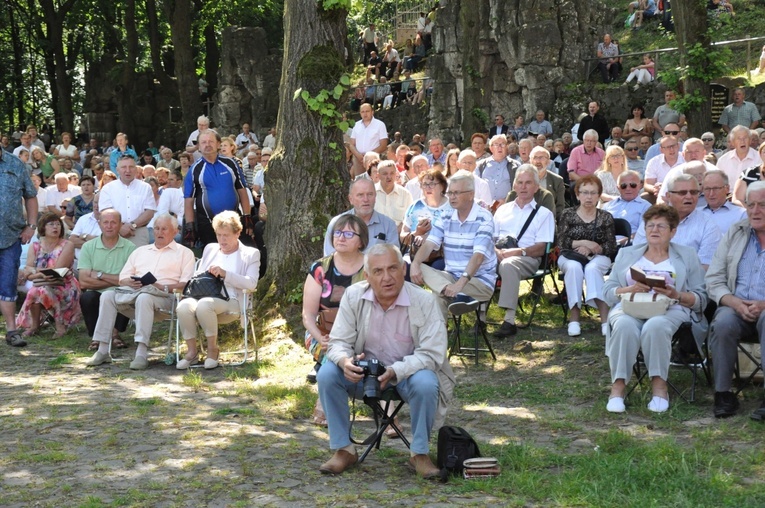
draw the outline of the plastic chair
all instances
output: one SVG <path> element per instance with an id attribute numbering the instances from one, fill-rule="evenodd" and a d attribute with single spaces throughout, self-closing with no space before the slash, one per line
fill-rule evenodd
<path id="1" fill-rule="evenodd" d="M 234 362 L 226 364 L 228 366 L 240 366 L 247 362 L 249 355 L 249 334 L 251 331 L 254 342 L 255 361 L 258 362 L 258 352 L 257 337 L 255 332 L 254 323 L 250 316 L 251 309 L 250 304 L 250 295 L 253 291 L 247 290 L 243 290 L 243 295 L 239 311 L 235 313 L 226 312 L 221 315 L 225 316 L 236 317 L 240 319 L 243 329 L 244 349 L 237 351 L 220 351 L 218 356 L 223 355 L 243 354 L 241 362 Z M 179 320 L 176 315 L 175 320 L 175 362 L 180 362 L 181 337 Z M 175 291 L 175 306 L 177 306 L 183 298 L 181 290 Z M 198 347 L 203 350 L 205 346 L 203 341 L 198 341 Z M 192 368 L 198 368 L 203 367 L 203 364 L 196 364 L 189 367 Z M 173 328 L 171 325 L 170 336 L 172 338 Z"/>

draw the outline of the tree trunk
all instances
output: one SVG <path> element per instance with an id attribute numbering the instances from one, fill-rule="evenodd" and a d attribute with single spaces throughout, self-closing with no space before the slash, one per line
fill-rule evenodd
<path id="1" fill-rule="evenodd" d="M 11 29 L 11 35 L 13 47 L 13 63 L 14 85 L 13 95 L 15 104 L 14 104 L 17 114 L 15 123 L 13 116 L 13 106 L 10 111 L 10 132 L 14 131 L 13 127 L 22 123 L 25 116 L 24 106 L 25 102 L 24 91 L 24 81 L 22 71 L 24 67 L 23 62 L 23 45 L 19 28 L 14 19 L 14 10 L 9 8 L 9 21 Z"/>
<path id="2" fill-rule="evenodd" d="M 710 39 L 708 29 L 707 16 L 705 4 L 697 0 L 672 0 L 672 9 L 675 25 L 676 36 L 680 55 L 681 67 L 688 65 L 701 69 L 707 68 L 709 63 Z M 709 82 L 701 78 L 687 77 L 683 80 L 684 94 L 689 95 L 697 94 L 704 98 L 698 107 L 685 112 L 688 125 L 688 134 L 694 137 L 701 137 L 702 133 L 712 129 L 711 116 L 710 91 Z M 688 51 L 697 43 L 701 44 L 705 51 L 696 58 L 690 59 Z"/>
<path id="3" fill-rule="evenodd" d="M 149 35 L 150 52 L 153 70 L 155 75 L 164 88 L 171 89 L 176 86 L 162 65 L 161 50 L 164 43 L 164 39 L 159 31 L 158 24 L 158 20 L 156 4 L 156 0 L 145 0 L 147 18 Z"/>
<path id="4" fill-rule="evenodd" d="M 478 132 L 485 132 L 486 128 L 484 121 L 477 113 L 481 112 L 484 99 L 482 95 L 483 85 L 479 67 L 481 59 L 479 44 L 480 20 L 481 8 L 470 0 L 461 0 L 459 6 L 459 16 L 460 24 L 458 33 L 461 41 L 462 53 L 463 107 L 461 130 L 466 144 L 472 134 Z"/>
<path id="5" fill-rule="evenodd" d="M 293 100 L 294 91 L 302 87 L 315 97 L 321 88 L 331 91 L 339 82 L 344 71 L 344 46 L 347 28 L 345 10 L 319 11 L 321 2 L 313 0 L 286 0 L 285 5 L 285 47 L 281 77 L 276 149 L 269 162 L 266 174 L 266 195 L 269 213 L 266 229 L 266 242 L 270 254 L 266 282 L 258 286 L 264 294 L 272 284 L 277 299 L 292 290 L 301 288 L 309 264 L 321 256 L 324 232 L 331 217 L 347 208 L 348 173 L 345 166 L 342 132 L 336 127 L 323 127 L 320 115 L 308 110 L 303 99 Z M 345 97 L 336 102 L 342 104 Z"/>
<path id="6" fill-rule="evenodd" d="M 193 12 L 190 0 L 168 0 L 163 3 L 166 13 L 171 25 L 171 35 L 174 48 L 174 72 L 177 80 L 182 112 L 182 121 L 186 135 L 196 128 L 196 120 L 202 110 L 201 102 L 199 96 L 197 79 L 191 41 Z"/>
<path id="7" fill-rule="evenodd" d="M 118 125 L 118 130 L 129 135 L 135 131 L 134 127 L 133 116 L 134 106 L 135 69 L 137 62 L 139 45 L 136 24 L 136 19 L 135 0 L 126 0 L 125 5 L 125 17 L 124 21 L 126 38 L 126 55 L 122 64 L 120 84 L 117 89 Z"/>
<path id="8" fill-rule="evenodd" d="M 45 37 L 47 43 L 44 49 L 49 80 L 52 86 L 53 106 L 57 130 L 74 132 L 74 118 L 71 79 L 67 71 L 67 62 L 63 42 L 63 28 L 65 24 L 65 20 L 74 5 L 75 0 L 68 0 L 56 8 L 52 0 L 39 0 L 45 23 L 46 32 Z"/>

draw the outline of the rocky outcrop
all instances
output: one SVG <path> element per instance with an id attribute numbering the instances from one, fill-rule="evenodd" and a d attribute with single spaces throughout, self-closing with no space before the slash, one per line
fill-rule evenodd
<path id="1" fill-rule="evenodd" d="M 503 114 L 510 124 L 512 115 L 522 113 L 531 121 L 536 110 L 541 109 L 550 115 L 555 109 L 558 98 L 563 96 L 569 84 L 582 80 L 584 65 L 582 58 L 593 57 L 596 45 L 608 27 L 621 17 L 615 14 L 621 10 L 597 0 L 536 0 L 531 2 L 518 0 L 451 0 L 441 3 L 434 32 L 436 54 L 429 58 L 429 69 L 436 82 L 430 114 L 432 135 L 438 134 L 447 139 L 466 140 L 473 131 L 486 129 L 495 114 Z"/>
<path id="2" fill-rule="evenodd" d="M 260 139 L 264 138 L 269 128 L 275 126 L 279 103 L 279 86 L 281 75 L 282 60 L 280 52 L 269 50 L 269 44 L 265 30 L 258 27 L 241 27 L 231 26 L 223 30 L 221 49 L 221 67 L 218 77 L 218 92 L 215 96 L 211 115 L 215 128 L 223 135 L 236 134 L 240 132 L 242 123 L 248 123 Z"/>

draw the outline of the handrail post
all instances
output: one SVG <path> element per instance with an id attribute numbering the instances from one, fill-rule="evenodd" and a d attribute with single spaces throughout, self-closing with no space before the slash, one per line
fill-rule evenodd
<path id="1" fill-rule="evenodd" d="M 751 81 L 751 62 L 750 64 L 751 56 L 751 36 L 746 34 L 747 44 L 746 69 L 747 69 L 747 79 Z"/>
<path id="2" fill-rule="evenodd" d="M 659 57 L 660 53 L 656 52 L 654 56 L 654 80 L 658 80 L 659 66 Z"/>

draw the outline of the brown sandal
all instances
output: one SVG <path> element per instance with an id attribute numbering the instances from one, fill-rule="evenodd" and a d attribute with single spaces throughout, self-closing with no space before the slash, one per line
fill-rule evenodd
<path id="1" fill-rule="evenodd" d="M 113 338 L 112 339 L 112 347 L 118 349 L 124 349 L 128 347 L 119 337 L 115 337 Z"/>
<path id="2" fill-rule="evenodd" d="M 320 407 L 315 407 L 313 414 L 313 424 L 323 427 L 327 427 L 328 425 L 326 420 L 326 416 L 324 412 Z"/>
<path id="3" fill-rule="evenodd" d="M 88 348 L 89 351 L 94 351 L 98 350 L 99 346 L 99 341 L 93 340 L 90 344 Z"/>

